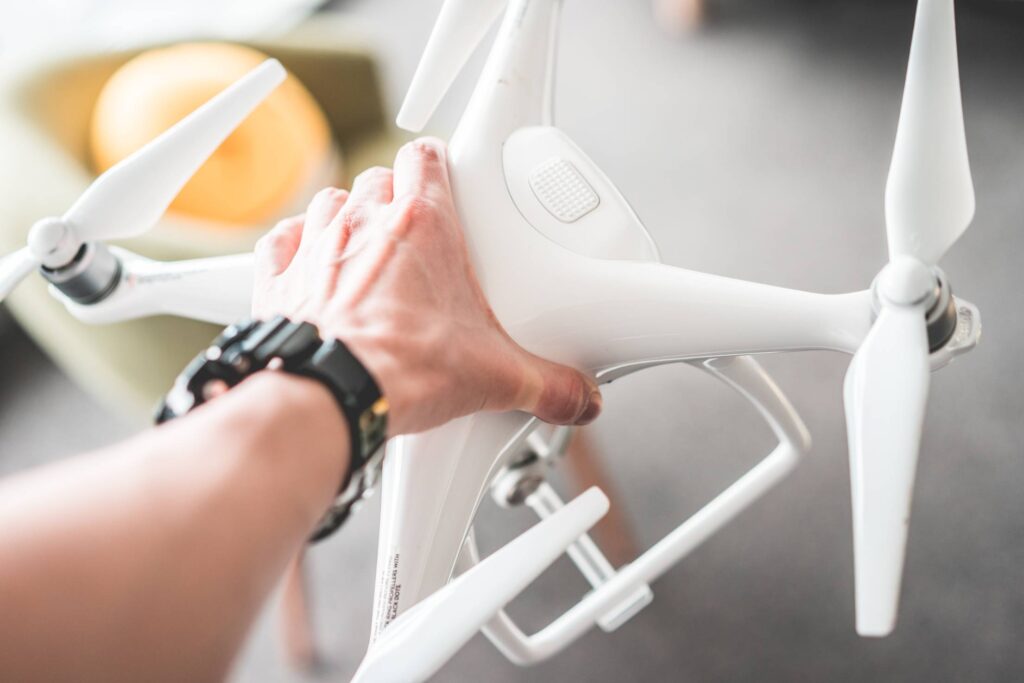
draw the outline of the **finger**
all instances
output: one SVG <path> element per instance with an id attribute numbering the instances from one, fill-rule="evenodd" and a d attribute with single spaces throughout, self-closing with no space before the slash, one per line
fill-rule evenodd
<path id="1" fill-rule="evenodd" d="M 389 204 L 393 198 L 393 174 L 391 169 L 377 166 L 366 169 L 357 176 L 353 182 L 350 198 L 352 208 L 365 211 L 370 210 L 380 205 Z"/>
<path id="2" fill-rule="evenodd" d="M 279 275 L 287 269 L 293 260 L 301 242 L 305 217 L 304 215 L 298 215 L 283 220 L 259 239 L 254 249 L 256 256 L 257 267 L 271 276 Z"/>
<path id="3" fill-rule="evenodd" d="M 446 196 L 450 194 L 446 149 L 442 141 L 435 138 L 419 138 L 402 146 L 396 156 L 394 167 L 394 197 L 417 196 Z"/>
<path id="4" fill-rule="evenodd" d="M 335 260 L 365 244 L 373 231 L 362 230 L 382 208 L 390 204 L 393 198 L 392 179 L 392 169 L 381 167 L 371 167 L 359 174 L 353 182 L 351 194 L 345 208 L 335 216 L 324 233 L 324 239 L 330 246 L 330 259 Z"/>
<path id="5" fill-rule="evenodd" d="M 328 187 L 319 191 L 312 199 L 307 209 L 305 225 L 302 236 L 301 245 L 306 246 L 313 244 L 316 239 L 339 213 L 345 205 L 349 198 L 349 192 L 340 188 Z"/>
<path id="6" fill-rule="evenodd" d="M 323 232 L 323 244 L 329 245 L 329 252 L 325 257 L 332 261 L 341 257 L 352 244 L 357 244 L 356 234 L 367 232 L 360 230 L 377 212 L 380 207 L 388 204 L 392 198 L 392 170 L 382 167 L 372 167 L 359 174 L 353 182 L 352 190 L 344 208 L 333 217 Z"/>
<path id="7" fill-rule="evenodd" d="M 585 425 L 596 419 L 602 409 L 602 398 L 595 381 L 588 376 L 570 367 L 550 362 L 532 355 L 528 358 L 527 379 L 518 408 L 531 413 L 547 423 L 569 425 Z"/>

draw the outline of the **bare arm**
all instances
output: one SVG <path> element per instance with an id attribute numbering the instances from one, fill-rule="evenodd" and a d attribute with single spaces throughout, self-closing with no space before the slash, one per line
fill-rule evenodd
<path id="1" fill-rule="evenodd" d="M 116 446 L 14 477 L 0 484 L 0 681 L 215 681 L 223 678 L 263 601 L 336 492 L 348 465 L 348 430 L 329 392 L 316 382 L 266 370 L 189 415 Z M 527 410 L 551 422 L 583 424 L 595 418 L 602 405 L 592 378 L 529 354 L 514 343 L 495 320 L 473 275 L 451 197 L 443 146 L 423 140 L 400 150 L 394 170 L 372 169 L 356 179 L 352 191 L 324 190 L 313 200 L 305 216 L 281 223 L 258 245 L 255 314 L 261 318 L 279 314 L 316 323 L 322 336 L 341 338 L 374 375 L 391 405 L 391 435 L 425 430 L 477 410 Z"/>
<path id="2" fill-rule="evenodd" d="M 109 449 L 10 478 L 0 485 L 0 676 L 5 680 L 209 681 L 222 679 L 261 603 L 337 489 L 349 453 L 346 428 L 327 391 L 312 381 L 264 372 L 185 419 L 148 432 Z"/>

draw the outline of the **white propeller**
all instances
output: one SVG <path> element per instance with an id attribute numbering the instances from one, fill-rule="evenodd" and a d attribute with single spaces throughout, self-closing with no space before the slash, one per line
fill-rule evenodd
<path id="1" fill-rule="evenodd" d="M 967 227 L 974 213 L 974 195 L 967 154 L 958 73 L 953 0 L 919 0 L 902 107 L 886 191 L 886 215 L 890 262 L 875 281 L 880 313 L 849 367 L 844 388 L 850 454 L 854 536 L 857 630 L 863 636 L 886 636 L 895 626 L 914 478 L 930 378 L 929 343 L 926 316 L 935 302 L 939 284 L 933 267 Z"/>
<path id="2" fill-rule="evenodd" d="M 929 265 L 935 265 L 966 229 L 974 215 L 975 200 L 967 149 L 960 88 L 953 0 L 919 0 L 901 110 L 887 185 L 885 202 L 890 260 L 901 255 L 912 256 Z"/>
<path id="3" fill-rule="evenodd" d="M 442 8 L 396 120 L 398 127 L 415 132 L 422 131 L 441 100 L 473 52 L 506 5 L 506 0 L 447 0 Z"/>
<path id="4" fill-rule="evenodd" d="M 373 643 L 353 682 L 392 682 L 416 683 L 431 676 L 501 609 L 532 582 L 608 511 L 609 500 L 598 488 L 592 487 L 551 516 L 542 521 L 409 610 L 388 627 L 377 641 Z"/>
<path id="5" fill-rule="evenodd" d="M 200 107 L 149 143 L 99 176 L 62 217 L 45 219 L 34 225 L 29 235 L 29 245 L 0 261 L 0 301 L 39 264 L 55 268 L 69 263 L 84 242 L 128 237 L 144 233 L 156 223 L 186 183 L 221 144 L 286 77 L 286 71 L 277 60 L 269 59 Z"/>
<path id="6" fill-rule="evenodd" d="M 850 450 L 855 562 L 857 630 L 863 636 L 885 636 L 891 631 L 895 623 L 912 491 L 930 377 L 929 350 L 923 305 L 883 305 L 880 315 L 852 361 L 846 376 L 844 390 Z"/>

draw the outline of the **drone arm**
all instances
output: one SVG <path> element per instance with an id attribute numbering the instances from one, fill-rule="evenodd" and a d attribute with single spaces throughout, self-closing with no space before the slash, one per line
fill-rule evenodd
<path id="1" fill-rule="evenodd" d="M 525 295 L 504 289 L 491 299 L 496 311 L 514 338 L 533 352 L 556 361 L 599 371 L 622 365 L 815 349 L 827 349 L 853 353 L 871 325 L 871 294 L 867 291 L 833 295 L 819 294 L 727 278 L 654 263 L 601 261 L 584 258 L 551 262 L 544 267 L 560 270 L 555 277 Z M 551 302 L 540 311 L 530 303 L 544 300 Z"/>
<path id="2" fill-rule="evenodd" d="M 452 140 L 449 163 L 452 182 L 470 253 L 491 306 L 509 333 L 530 351 L 559 362 L 591 370 L 640 361 L 715 357 L 808 349 L 830 349 L 853 353 L 871 325 L 872 304 L 870 291 L 834 295 L 809 292 L 703 273 L 656 262 L 657 254 L 637 217 L 611 183 L 570 140 L 542 126 L 517 132 L 514 139 L 491 148 L 486 129 L 466 132 L 463 145 Z M 571 160 L 581 182 L 593 189 L 597 208 L 566 228 L 537 197 L 530 178 L 554 156 Z M 460 125 L 456 139 L 471 125 L 488 125 L 471 118 Z"/>
<path id="3" fill-rule="evenodd" d="M 511 0 L 483 71 L 452 142 L 453 146 L 459 144 L 455 138 L 478 142 L 484 140 L 499 142 L 517 129 L 525 126 L 550 124 L 552 119 L 555 51 L 557 46 L 557 32 L 562 0 Z"/>
<path id="4" fill-rule="evenodd" d="M 447 0 L 441 10 L 396 120 L 398 127 L 415 132 L 422 131 L 460 71 L 506 5 L 506 0 Z"/>
<path id="5" fill-rule="evenodd" d="M 96 303 L 84 304 L 73 301 L 53 288 L 54 295 L 62 299 L 69 311 L 80 320 L 94 324 L 109 323 L 155 315 L 174 315 L 219 324 L 228 324 L 250 315 L 254 261 L 251 253 L 191 260 L 168 262 L 153 261 L 121 249 L 112 249 L 121 262 L 122 272 L 120 280 L 113 292 Z"/>

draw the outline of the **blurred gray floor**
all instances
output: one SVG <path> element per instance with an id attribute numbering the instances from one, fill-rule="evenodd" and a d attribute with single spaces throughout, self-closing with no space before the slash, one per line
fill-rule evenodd
<path id="1" fill-rule="evenodd" d="M 1002 3 L 983 3 L 960 8 L 962 79 L 978 209 L 973 228 L 942 263 L 958 293 L 981 307 L 986 332 L 978 350 L 935 375 L 916 491 L 899 627 L 888 640 L 863 640 L 854 635 L 849 499 L 841 389 L 847 358 L 819 352 L 764 360 L 804 417 L 816 440 L 812 455 L 786 482 L 654 585 L 655 602 L 612 636 L 595 631 L 551 661 L 532 669 L 516 669 L 479 636 L 437 675 L 437 681 L 955 681 L 1012 681 L 1024 677 L 1024 406 L 1020 267 L 1024 246 L 1024 23 Z M 603 166 L 649 225 L 667 262 L 715 273 L 829 292 L 864 288 L 881 267 L 885 254 L 882 196 L 898 110 L 914 7 L 904 2 L 726 2 L 706 31 L 684 40 L 665 37 L 652 24 L 647 2 L 568 2 L 563 25 L 557 109 L 559 123 Z M 753 464 L 771 445 L 767 432 L 744 403 L 696 372 L 670 368 L 641 375 L 608 388 L 606 416 L 592 429 L 620 483 L 621 499 L 642 543 L 648 545 Z M 68 454 L 129 430 L 62 378 L 19 333 L 9 329 L 0 340 L 0 473 Z M 336 668 L 315 680 L 348 680 L 367 642 L 377 510 L 370 508 L 339 536 L 312 551 L 318 633 Z M 352 0 L 337 5 L 360 22 L 379 49 L 392 106 L 397 107 L 439 4 L 438 0 Z M 539 628 L 584 591 L 583 581 L 560 563 L 511 607 L 528 629 Z M 279 658 L 273 621 L 261 620 L 235 675 L 239 681 L 298 681 Z M 502 513 L 488 505 L 479 522 L 484 548 L 494 548 L 531 522 L 527 515 Z M 436 133 L 448 133 L 470 86 L 463 78 L 435 121 Z M 37 413 L 41 406 L 58 413 L 60 430 Z"/>

